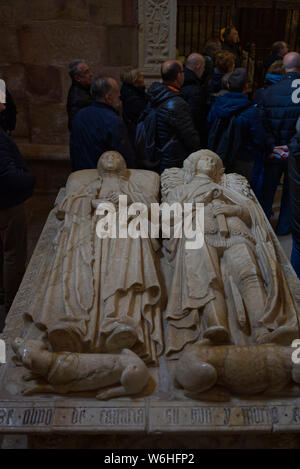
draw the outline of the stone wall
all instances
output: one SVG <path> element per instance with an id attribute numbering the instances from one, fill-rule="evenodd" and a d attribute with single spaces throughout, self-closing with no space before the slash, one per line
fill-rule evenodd
<path id="1" fill-rule="evenodd" d="M 8 89 L 12 94 L 18 108 L 17 127 L 13 137 L 18 141 L 48 145 L 68 145 L 67 119 L 65 107 L 70 81 L 68 74 L 68 63 L 77 58 L 85 58 L 94 74 L 109 74 L 119 79 L 120 70 L 125 66 L 137 66 L 138 52 L 137 0 L 0 0 L 0 22 L 1 30 L 0 53 L 0 77 L 6 81 Z"/>

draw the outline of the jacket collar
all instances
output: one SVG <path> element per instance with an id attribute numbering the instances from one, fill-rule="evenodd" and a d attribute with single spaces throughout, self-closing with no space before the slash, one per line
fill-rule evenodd
<path id="1" fill-rule="evenodd" d="M 91 106 L 104 109 L 107 109 L 114 112 L 118 115 L 119 115 L 117 111 L 112 107 L 108 105 L 105 103 L 94 101 L 91 105 Z"/>

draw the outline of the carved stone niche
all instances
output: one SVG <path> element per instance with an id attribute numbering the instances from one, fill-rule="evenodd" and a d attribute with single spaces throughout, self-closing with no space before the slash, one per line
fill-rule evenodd
<path id="1" fill-rule="evenodd" d="M 167 60 L 176 58 L 176 31 L 177 9 L 177 0 L 139 0 L 138 4 L 139 10 L 139 67 L 145 76 L 146 80 L 160 77 L 160 67 L 163 62 Z"/>

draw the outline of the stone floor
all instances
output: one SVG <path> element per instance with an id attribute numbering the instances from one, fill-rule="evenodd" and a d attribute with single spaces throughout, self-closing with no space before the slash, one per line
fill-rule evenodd
<path id="1" fill-rule="evenodd" d="M 210 439 L 201 437 L 201 441 L 197 440 L 193 436 L 190 448 L 208 448 L 278 448 L 281 441 L 281 447 L 293 449 L 300 447 L 300 437 L 296 435 L 272 436 L 265 436 L 261 437 L 218 437 Z M 45 193 L 39 192 L 27 203 L 28 223 L 28 261 L 29 261 L 46 220 L 49 212 L 53 206 L 56 197 L 56 193 Z M 33 447 L 38 444 L 40 448 L 48 446 L 46 441 L 38 443 L 35 441 L 28 445 L 28 440 L 26 436 L 20 435 L 0 435 L 0 449 L 26 449 L 28 446 Z M 106 438 L 107 446 L 100 446 L 113 449 L 118 448 L 149 448 L 149 439 L 144 447 L 141 440 L 134 442 L 129 437 L 123 438 L 112 441 L 110 445 Z M 292 242 L 291 234 L 287 236 L 279 237 L 281 244 L 288 258 L 290 257 Z M 153 440 L 152 449 L 171 448 L 169 439 L 159 437 L 157 442 Z M 81 443 L 83 448 L 91 448 L 99 447 L 100 441 L 96 439 L 85 438 Z M 4 314 L 3 307 L 0 307 L 0 333 L 4 324 Z M 275 206 L 273 219 L 270 221 L 275 228 L 278 213 L 278 207 Z M 74 446 L 74 442 L 69 441 L 67 436 L 63 438 L 66 449 Z M 184 448 L 183 441 L 179 439 L 174 448 Z M 75 447 L 79 447 L 77 443 Z"/>

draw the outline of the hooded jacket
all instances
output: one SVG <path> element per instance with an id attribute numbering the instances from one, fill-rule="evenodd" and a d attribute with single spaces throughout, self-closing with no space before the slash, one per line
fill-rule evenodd
<path id="1" fill-rule="evenodd" d="M 237 124 L 240 129 L 243 141 L 243 151 L 241 155 L 242 160 L 250 161 L 262 159 L 264 156 L 265 149 L 264 140 L 264 129 L 261 122 L 257 108 L 251 105 L 251 103 L 247 97 L 242 93 L 229 91 L 229 92 L 217 98 L 210 111 L 207 120 L 208 127 L 210 127 L 216 119 L 229 116 L 240 111 L 240 112 L 237 116 Z"/>
<path id="2" fill-rule="evenodd" d="M 263 97 L 265 93 L 266 89 L 267 89 L 274 84 L 282 80 L 283 79 L 283 75 L 270 74 L 265 75 L 264 87 L 257 90 L 254 96 L 254 104 L 261 105 L 263 102 Z"/>
<path id="3" fill-rule="evenodd" d="M 182 167 L 185 159 L 192 153 L 201 148 L 199 135 L 194 126 L 190 109 L 182 94 L 179 89 L 164 83 L 154 82 L 149 89 L 148 92 L 150 103 L 148 110 L 151 108 L 157 109 L 156 116 L 156 146 L 162 150 L 163 154 L 160 171 L 162 171 L 167 168 L 178 167 Z"/>

